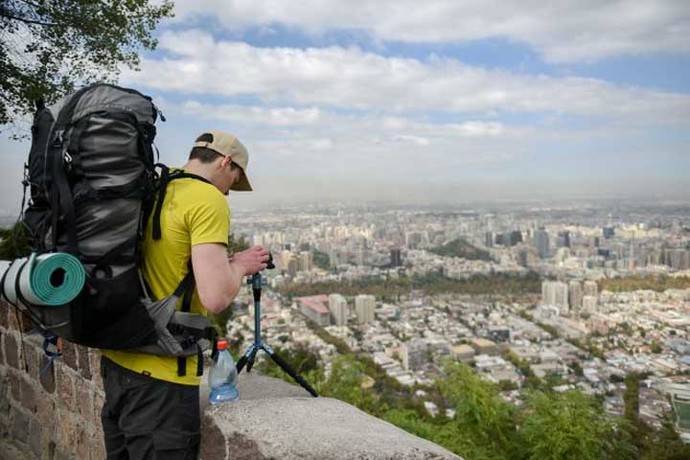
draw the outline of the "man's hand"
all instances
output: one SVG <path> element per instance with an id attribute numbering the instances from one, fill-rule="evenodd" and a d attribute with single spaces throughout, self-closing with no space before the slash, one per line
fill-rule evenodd
<path id="1" fill-rule="evenodd" d="M 266 268 L 269 257 L 269 251 L 260 246 L 254 246 L 250 248 L 236 253 L 232 257 L 230 261 L 231 264 L 237 264 L 241 269 L 245 277 L 258 272 Z"/>

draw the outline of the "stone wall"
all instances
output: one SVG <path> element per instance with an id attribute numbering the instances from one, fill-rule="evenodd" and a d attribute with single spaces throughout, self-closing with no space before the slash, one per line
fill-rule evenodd
<path id="1" fill-rule="evenodd" d="M 278 379 L 243 372 L 238 380 L 241 401 L 208 408 L 208 388 L 202 379 L 201 402 L 203 411 L 201 456 L 203 460 L 293 458 L 321 460 L 325 458 L 344 459 L 460 459 L 437 445 L 409 434 L 390 424 L 369 415 L 344 402 L 329 398 L 313 398 L 301 388 Z M 31 333 L 31 322 L 15 315 L 15 309 L 0 302 L 0 460 L 105 459 L 100 416 L 104 397 L 100 372 L 100 354 L 96 351 L 64 342 L 63 357 L 51 363 L 42 349 L 43 337 Z"/>
<path id="2" fill-rule="evenodd" d="M 20 453 L 29 458 L 50 459 L 63 459 L 76 458 L 80 460 L 105 458 L 100 418 L 100 411 L 104 398 L 100 373 L 100 354 L 96 351 L 64 342 L 63 357 L 51 363 L 42 349 L 43 339 L 39 334 L 30 334 L 32 326 L 29 320 L 18 315 L 13 307 L 0 302 L 0 435 L 5 445 L 10 444 Z M 7 449 L 3 449 L 0 459 L 7 455 Z"/>

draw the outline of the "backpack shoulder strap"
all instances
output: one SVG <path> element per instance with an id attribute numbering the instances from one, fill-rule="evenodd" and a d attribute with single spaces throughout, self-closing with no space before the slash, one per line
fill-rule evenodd
<path id="1" fill-rule="evenodd" d="M 154 240 L 160 240 L 162 235 L 160 220 L 162 208 L 166 193 L 167 186 L 172 180 L 184 178 L 190 178 L 210 184 L 212 183 L 210 181 L 200 176 L 182 171 L 176 171 L 170 172 L 170 168 L 163 164 L 158 163 L 154 166 L 161 168 L 161 173 L 158 191 L 158 195 L 153 215 L 153 219 L 152 236 Z"/>

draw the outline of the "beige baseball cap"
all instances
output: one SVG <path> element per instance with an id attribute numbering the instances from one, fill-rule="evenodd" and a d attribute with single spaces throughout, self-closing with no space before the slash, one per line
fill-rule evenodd
<path id="1" fill-rule="evenodd" d="M 253 191 L 247 176 L 248 158 L 248 152 L 245 146 L 233 135 L 222 131 L 212 130 L 204 133 L 199 137 L 211 137 L 211 141 L 198 141 L 194 143 L 193 147 L 204 147 L 212 150 L 224 156 L 230 157 L 235 164 L 241 168 L 242 172 L 240 180 L 231 186 L 231 190 L 240 191 Z"/>

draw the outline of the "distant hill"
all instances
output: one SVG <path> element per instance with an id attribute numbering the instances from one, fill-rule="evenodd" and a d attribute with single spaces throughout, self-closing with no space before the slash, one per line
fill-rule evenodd
<path id="1" fill-rule="evenodd" d="M 432 253 L 442 256 L 464 258 L 470 260 L 481 260 L 488 261 L 492 260 L 489 252 L 478 248 L 469 243 L 464 239 L 460 238 L 451 241 L 441 246 L 430 249 Z"/>

